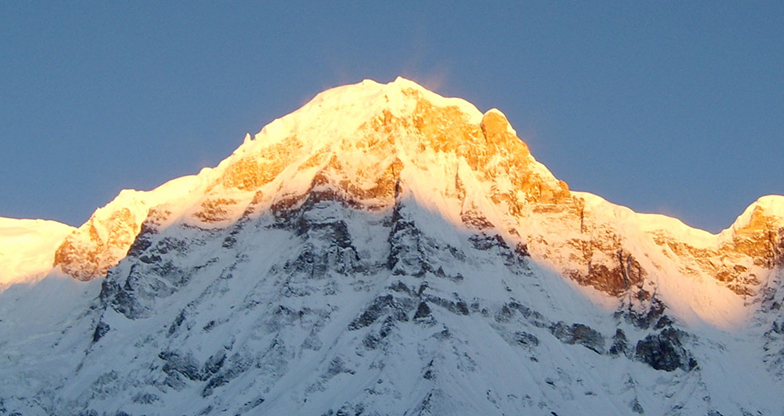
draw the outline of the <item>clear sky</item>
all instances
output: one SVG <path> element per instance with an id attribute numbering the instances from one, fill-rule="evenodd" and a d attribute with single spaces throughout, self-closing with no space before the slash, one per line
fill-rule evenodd
<path id="1" fill-rule="evenodd" d="M 678 217 L 686 223 L 715 232 L 727 227 L 758 196 L 784 193 L 784 1 L 637 2 L 373 2 L 182 2 L 178 1 L 38 2 L 0 0 L 0 217 L 43 218 L 79 225 L 124 188 L 151 189 L 166 181 L 218 163 L 240 145 L 246 132 L 257 133 L 265 124 L 298 108 L 324 89 L 368 78 L 387 83 L 401 74 L 441 94 L 465 98 L 483 111 L 496 107 L 503 111 L 537 158 L 574 189 L 588 191 L 641 212 L 658 212 Z"/>

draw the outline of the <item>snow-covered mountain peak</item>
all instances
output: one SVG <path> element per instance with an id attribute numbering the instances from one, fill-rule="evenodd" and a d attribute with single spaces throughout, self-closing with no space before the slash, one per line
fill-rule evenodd
<path id="1" fill-rule="evenodd" d="M 479 111 L 464 100 L 442 97 L 400 77 L 389 85 L 368 81 L 324 91 L 296 112 L 273 121 L 217 166 L 146 191 L 125 190 L 78 229 L 54 227 L 68 235 L 56 249 L 51 240 L 34 242 L 31 258 L 44 254 L 72 280 L 56 271 L 43 280 L 0 292 L 0 413 L 113 415 L 198 414 L 408 415 L 525 414 L 780 414 L 784 407 L 779 393 L 784 379 L 783 293 L 784 231 L 782 197 L 762 197 L 721 234 L 711 234 L 662 215 L 640 214 L 591 194 L 571 191 L 534 157 L 500 110 Z M 15 244 L 19 222 L 6 227 L 0 219 L 0 250 Z"/>
<path id="2" fill-rule="evenodd" d="M 444 98 L 424 88 L 412 81 L 399 77 L 393 83 L 381 84 L 371 80 L 365 80 L 357 84 L 347 85 L 333 88 L 320 93 L 301 108 L 286 116 L 275 120 L 263 128 L 261 132 L 254 136 L 254 141 L 261 143 L 245 148 L 241 147 L 237 152 L 253 152 L 261 147 L 287 139 L 295 135 L 317 130 L 323 133 L 309 137 L 305 144 L 314 148 L 323 146 L 335 140 L 340 140 L 355 133 L 362 125 L 375 118 L 382 117 L 407 118 L 415 114 L 419 106 L 424 102 L 436 107 L 452 107 L 457 109 L 471 122 L 478 124 L 483 116 L 473 105 L 459 98 Z"/>
<path id="3" fill-rule="evenodd" d="M 404 164 L 433 167 L 463 160 L 475 171 L 486 168 L 498 174 L 502 168 L 506 174 L 545 184 L 542 189 L 556 188 L 551 193 L 557 194 L 567 187 L 556 180 L 545 167 L 535 161 L 501 112 L 494 109 L 483 115 L 472 105 L 461 99 L 441 97 L 408 80 L 399 78 L 394 83 L 382 84 L 367 80 L 358 84 L 335 88 L 322 93 L 300 109 L 269 124 L 251 140 L 247 139 L 233 155 L 220 164 L 216 170 L 215 188 L 222 188 L 221 192 L 234 190 L 249 191 L 264 186 L 286 170 L 298 166 L 303 170 L 313 168 L 324 171 L 344 170 L 348 182 L 374 182 L 368 175 L 371 166 L 382 168 L 377 163 L 396 161 Z M 444 155 L 452 155 L 453 161 L 444 160 Z M 287 186 L 298 181 L 286 180 Z"/>
<path id="4" fill-rule="evenodd" d="M 778 227 L 784 226 L 784 196 L 774 195 L 769 195 L 760 198 L 749 206 L 738 218 L 732 225 L 731 229 L 736 232 L 765 231 L 774 229 Z"/>
<path id="5" fill-rule="evenodd" d="M 639 281 L 651 280 L 650 274 L 670 276 L 669 267 L 712 283 L 717 278 L 734 293 L 751 295 L 765 280 L 755 265 L 774 265 L 780 237 L 763 237 L 781 227 L 781 197 L 764 197 L 749 208 L 730 229 L 717 236 L 689 227 L 678 220 L 659 215 L 638 214 L 588 193 L 574 193 L 533 157 L 502 112 L 494 108 L 483 114 L 463 99 L 442 97 L 408 80 L 401 78 L 384 85 L 371 80 L 323 91 L 300 109 L 269 124 L 253 137 L 247 136 L 239 149 L 213 169 L 205 169 L 196 176 L 179 179 L 150 192 L 128 191 L 100 210 L 57 250 L 56 262 L 68 273 L 82 279 L 98 278 L 123 258 L 152 209 L 149 226 L 159 230 L 177 224 L 206 229 L 225 229 L 243 218 L 295 209 L 313 198 L 331 198 L 357 208 L 390 210 L 399 203 L 397 195 L 401 190 L 419 205 L 461 228 L 493 229 L 510 244 L 524 244 L 538 262 L 585 285 L 616 295 L 629 289 L 623 266 L 616 259 L 619 252 L 641 263 Z M 716 258 L 733 258 L 729 263 L 698 260 L 707 253 Z"/>
<path id="6" fill-rule="evenodd" d="M 566 185 L 556 180 L 545 167 L 535 161 L 500 111 L 492 110 L 484 115 L 468 102 L 457 98 L 444 98 L 406 79 L 400 78 L 387 85 L 367 80 L 357 84 L 334 88 L 321 93 L 300 109 L 267 125 L 252 138 L 248 136 L 237 150 L 214 169 L 206 169 L 190 179 L 182 178 L 150 192 L 125 191 L 99 211 L 58 249 L 55 263 L 68 273 L 83 280 L 103 275 L 124 256 L 151 208 L 159 206 L 157 221 L 165 225 L 181 222 L 201 227 L 224 227 L 239 219 L 253 205 L 257 211 L 266 200 L 268 206 L 307 194 L 318 182 L 336 189 L 348 200 L 377 208 L 394 204 L 394 189 L 404 166 L 408 166 L 406 181 L 419 184 L 433 181 L 454 189 L 460 163 L 465 163 L 470 171 L 482 174 L 484 182 L 496 177 L 503 182 L 494 191 L 496 198 L 518 199 L 514 193 L 522 191 L 529 198 L 569 197 Z"/>

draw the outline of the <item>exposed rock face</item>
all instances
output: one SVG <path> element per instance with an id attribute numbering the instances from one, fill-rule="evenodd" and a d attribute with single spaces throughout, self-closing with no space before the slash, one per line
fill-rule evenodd
<path id="1" fill-rule="evenodd" d="M 160 222 L 163 218 L 172 214 L 165 206 L 191 195 L 199 181 L 199 177 L 183 177 L 171 181 L 152 191 L 147 192 L 124 190 L 111 202 L 94 213 L 89 220 L 66 238 L 54 253 L 54 267 L 60 266 L 61 270 L 79 280 L 85 281 L 106 275 L 109 269 L 117 265 L 127 254 L 142 229 L 142 222 Z M 222 199 L 215 201 L 204 201 L 205 207 L 197 214 L 209 221 L 220 213 Z"/>
<path id="2" fill-rule="evenodd" d="M 731 290 L 741 296 L 754 296 L 768 270 L 781 265 L 782 237 L 784 233 L 781 214 L 767 214 L 765 210 L 772 211 L 771 207 L 766 208 L 758 203 L 750 207 L 739 219 L 734 226 L 723 233 L 714 246 L 697 248 L 687 242 L 677 241 L 660 232 L 655 234 L 654 241 L 664 248 L 670 257 L 680 259 L 683 265 L 680 271 L 688 276 L 701 272 L 711 276 L 724 284 Z M 775 204 L 780 205 L 777 199 L 767 198 L 768 205 Z"/>
<path id="3" fill-rule="evenodd" d="M 657 370 L 669 371 L 670 372 L 680 368 L 686 371 L 690 371 L 697 367 L 697 363 L 683 347 L 681 339 L 685 336 L 683 332 L 672 328 L 666 328 L 658 334 L 648 335 L 645 339 L 638 341 L 635 351 L 635 357 Z"/>
<path id="4" fill-rule="evenodd" d="M 106 274 L 109 269 L 117 264 L 126 254 L 128 249 L 136 238 L 139 231 L 142 218 L 138 218 L 127 208 L 121 208 L 113 212 L 103 222 L 93 217 L 83 226 L 63 242 L 54 254 L 54 265 L 61 267 L 63 271 L 80 280 L 89 280 Z"/>
<path id="5" fill-rule="evenodd" d="M 601 354 L 605 352 L 605 339 L 602 334 L 586 325 L 577 323 L 567 326 L 563 322 L 559 322 L 549 327 L 554 336 L 566 344 L 580 344 L 592 350 L 597 353 Z"/>

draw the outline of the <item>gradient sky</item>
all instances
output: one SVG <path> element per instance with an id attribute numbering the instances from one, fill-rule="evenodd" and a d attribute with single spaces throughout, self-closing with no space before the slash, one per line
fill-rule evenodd
<path id="1" fill-rule="evenodd" d="M 124 188 L 150 190 L 166 181 L 218 163 L 240 145 L 246 132 L 256 133 L 269 122 L 296 109 L 324 89 L 368 78 L 387 83 L 401 74 L 441 94 L 465 98 L 483 111 L 496 107 L 503 111 L 537 158 L 575 190 L 588 191 L 641 212 L 658 212 L 678 217 L 686 223 L 715 232 L 729 226 L 745 207 L 764 194 L 784 194 L 784 2 L 519 2 L 484 4 L 477 2 L 294 2 L 241 4 L 232 2 L 33 2 L 0 0 L 0 217 L 47 218 L 77 226 Z"/>

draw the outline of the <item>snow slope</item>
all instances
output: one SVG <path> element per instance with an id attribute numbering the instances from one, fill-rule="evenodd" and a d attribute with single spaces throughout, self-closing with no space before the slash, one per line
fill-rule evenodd
<path id="1" fill-rule="evenodd" d="M 55 250 L 60 245 L 67 235 L 73 232 L 74 228 L 67 225 L 52 221 L 38 220 L 24 220 L 5 218 L 0 218 L 0 292 L 10 284 L 13 284 L 36 275 L 49 272 L 52 268 Z"/>

